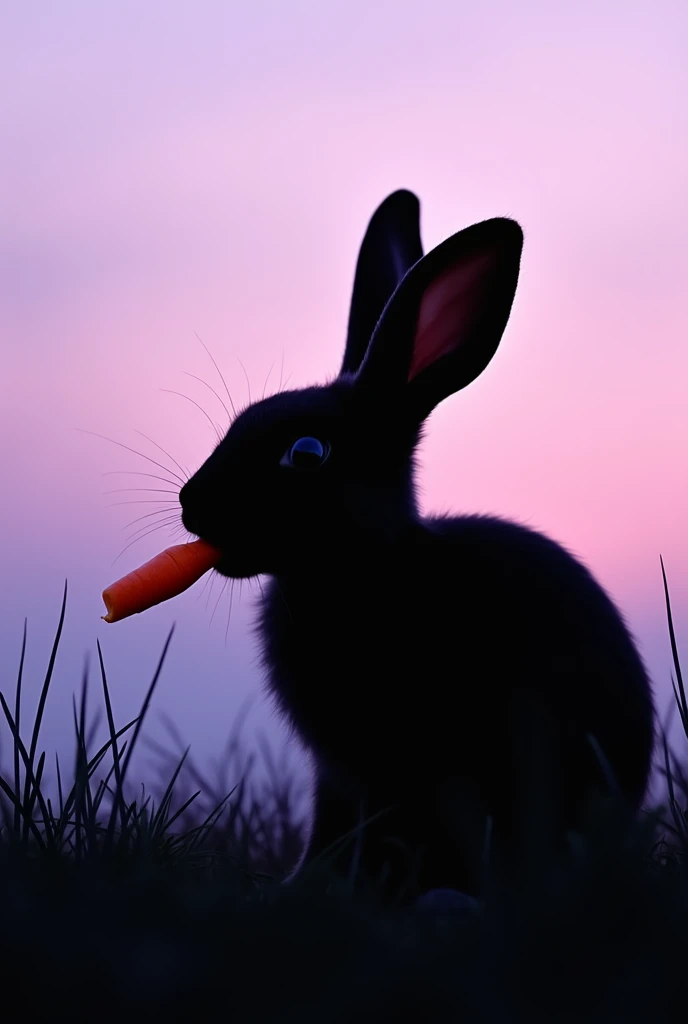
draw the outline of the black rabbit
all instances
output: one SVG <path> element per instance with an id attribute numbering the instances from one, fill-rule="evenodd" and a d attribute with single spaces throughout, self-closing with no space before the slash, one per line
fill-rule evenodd
<path id="1" fill-rule="evenodd" d="M 584 566 L 548 537 L 494 516 L 420 517 L 416 495 L 414 455 L 426 417 L 439 402 L 474 381 L 491 360 L 507 323 L 518 279 L 523 237 L 517 222 L 496 217 L 458 232 L 423 257 L 417 198 L 403 189 L 390 195 L 371 218 L 358 258 L 344 359 L 339 374 L 329 384 L 281 393 L 250 405 L 235 419 L 223 440 L 180 492 L 184 527 L 223 550 L 218 572 L 236 579 L 268 574 L 258 628 L 269 685 L 281 711 L 313 756 L 316 775 L 313 826 L 303 865 L 328 849 L 338 870 L 379 882 L 386 899 L 407 898 L 439 886 L 477 893 L 487 814 L 497 863 L 515 864 L 536 841 L 561 846 L 567 831 L 578 826 L 586 799 L 612 776 L 628 807 L 638 809 L 647 785 L 654 737 L 654 702 L 644 666 L 619 611 Z M 349 832 L 349 842 L 331 845 Z"/>

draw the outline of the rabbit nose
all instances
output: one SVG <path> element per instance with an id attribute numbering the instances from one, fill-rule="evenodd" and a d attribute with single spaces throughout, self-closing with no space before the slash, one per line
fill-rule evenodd
<path id="1" fill-rule="evenodd" d="M 191 533 L 200 534 L 202 526 L 201 522 L 201 518 L 197 510 L 192 506 L 199 504 L 194 499 L 194 492 L 189 490 L 189 485 L 185 484 L 181 489 L 179 495 L 179 501 L 182 511 L 182 522 L 185 528 Z"/>
<path id="2" fill-rule="evenodd" d="M 184 526 L 189 532 L 200 536 L 203 531 L 203 525 L 201 517 L 199 515 L 192 512 L 182 511 L 182 521 Z"/>
<path id="3" fill-rule="evenodd" d="M 184 515 L 184 524 L 189 532 L 197 535 L 201 534 L 202 530 L 200 521 L 198 517 Z"/>
<path id="4" fill-rule="evenodd" d="M 197 511 L 192 508 L 184 507 L 184 503 L 180 494 L 180 503 L 182 507 L 182 523 L 186 530 L 197 535 L 201 535 L 203 526 L 202 522 L 202 518 Z"/>

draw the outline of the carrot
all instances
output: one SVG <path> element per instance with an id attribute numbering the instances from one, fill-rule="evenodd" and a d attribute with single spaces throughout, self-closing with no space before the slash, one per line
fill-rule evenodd
<path id="1" fill-rule="evenodd" d="M 189 543 L 172 546 L 106 588 L 102 595 L 108 614 L 100 617 L 105 621 L 111 623 L 140 612 L 180 594 L 187 589 L 218 562 L 222 552 L 201 539 Z"/>

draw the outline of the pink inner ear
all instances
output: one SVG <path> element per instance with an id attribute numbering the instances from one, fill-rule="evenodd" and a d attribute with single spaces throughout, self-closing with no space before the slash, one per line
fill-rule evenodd
<path id="1" fill-rule="evenodd" d="M 448 269 L 427 288 L 421 301 L 416 327 L 412 360 L 408 380 L 411 380 L 442 356 L 460 347 L 469 336 L 483 305 L 490 276 L 489 271 L 493 258 L 492 253 L 477 253 L 471 258 Z"/>

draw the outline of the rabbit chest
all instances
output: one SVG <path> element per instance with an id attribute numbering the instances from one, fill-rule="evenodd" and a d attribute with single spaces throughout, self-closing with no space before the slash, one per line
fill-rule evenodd
<path id="1" fill-rule="evenodd" d="M 440 729 L 450 734 L 469 758 L 471 738 L 477 736 L 470 702 L 486 697 L 485 689 L 464 692 L 464 681 L 471 668 L 487 655 L 481 600 L 475 600 L 475 587 L 458 588 L 450 574 L 439 572 L 440 560 L 427 550 L 420 558 L 398 557 L 370 577 L 354 569 L 348 577 L 338 573 L 309 580 L 271 579 L 259 625 L 268 686 L 278 706 L 308 748 L 327 761 L 342 765 L 365 778 L 373 762 L 378 772 L 381 748 L 396 777 L 405 764 L 416 773 L 419 764 L 411 752 L 413 747 L 430 745 Z M 443 735 L 430 760 L 456 754 L 456 742 L 448 744 Z"/>

